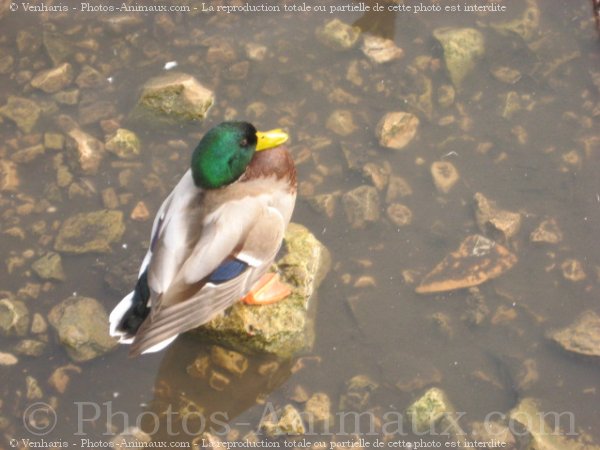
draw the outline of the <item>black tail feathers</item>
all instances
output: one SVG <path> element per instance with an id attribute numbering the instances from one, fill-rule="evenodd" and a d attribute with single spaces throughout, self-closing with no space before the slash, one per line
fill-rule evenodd
<path id="1" fill-rule="evenodd" d="M 118 329 L 132 336 L 136 334 L 137 331 L 150 312 L 150 307 L 147 305 L 150 297 L 150 291 L 147 280 L 147 269 L 139 278 L 136 284 L 132 301 L 132 305 L 128 311 L 124 315 Z"/>

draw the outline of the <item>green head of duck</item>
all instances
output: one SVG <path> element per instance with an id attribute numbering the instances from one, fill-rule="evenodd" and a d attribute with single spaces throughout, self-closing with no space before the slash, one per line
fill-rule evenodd
<path id="1" fill-rule="evenodd" d="M 258 132 L 252 124 L 245 122 L 223 122 L 206 133 L 193 152 L 191 163 L 192 175 L 196 186 L 206 189 L 218 189 L 234 182 L 242 175 L 251 161 L 256 151 L 261 151 L 276 147 L 284 143 L 288 137 L 286 133 L 280 130 L 273 130 L 266 132 Z"/>

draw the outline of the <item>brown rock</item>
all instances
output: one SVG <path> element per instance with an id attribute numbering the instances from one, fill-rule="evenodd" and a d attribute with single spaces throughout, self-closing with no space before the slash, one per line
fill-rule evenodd
<path id="1" fill-rule="evenodd" d="M 590 357 L 600 358 L 600 316 L 592 310 L 588 310 L 581 314 L 574 323 L 565 328 L 550 333 L 549 337 L 567 351 Z"/>
<path id="2" fill-rule="evenodd" d="M 437 161 L 432 163 L 431 168 L 431 172 L 436 189 L 441 193 L 446 194 L 449 192 L 459 179 L 459 175 L 457 170 L 453 164 L 447 161 Z"/>
<path id="3" fill-rule="evenodd" d="M 476 205 L 476 221 L 482 233 L 492 232 L 499 235 L 505 239 L 509 239 L 515 235 L 519 231 L 521 223 L 521 214 L 512 212 L 498 208 L 495 202 L 488 199 L 481 193 L 476 193 L 474 197 Z"/>
<path id="4" fill-rule="evenodd" d="M 376 132 L 380 145 L 388 148 L 397 149 L 401 149 L 408 145 L 416 135 L 419 124 L 419 119 L 413 114 L 405 112 L 392 112 L 385 114 L 378 124 Z"/>
<path id="5" fill-rule="evenodd" d="M 462 242 L 458 249 L 448 255 L 429 273 L 423 279 L 416 289 L 416 293 L 432 293 L 450 291 L 479 285 L 490 279 L 496 278 L 514 266 L 518 258 L 506 248 L 499 244 L 481 235 L 471 235 Z"/>

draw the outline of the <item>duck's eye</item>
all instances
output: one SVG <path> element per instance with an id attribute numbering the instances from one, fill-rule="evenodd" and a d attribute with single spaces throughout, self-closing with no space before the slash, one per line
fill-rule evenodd
<path id="1" fill-rule="evenodd" d="M 242 147 L 247 147 L 248 145 L 248 140 L 245 138 L 241 140 L 239 144 Z"/>

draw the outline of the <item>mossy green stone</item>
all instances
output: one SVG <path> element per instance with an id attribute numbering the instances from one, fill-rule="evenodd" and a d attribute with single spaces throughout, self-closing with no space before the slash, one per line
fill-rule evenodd
<path id="1" fill-rule="evenodd" d="M 65 220 L 60 229 L 53 248 L 57 251 L 79 254 L 92 252 L 107 253 L 111 251 L 110 245 L 120 240 L 125 230 L 125 226 L 123 222 L 123 215 L 122 211 L 104 210 L 85 213 L 80 213 Z"/>
<path id="2" fill-rule="evenodd" d="M 30 133 L 36 124 L 41 112 L 41 108 L 33 101 L 25 98 L 14 96 L 9 96 L 6 105 L 0 108 L 0 114 L 14 122 L 24 133 Z"/>
<path id="3" fill-rule="evenodd" d="M 284 240 L 287 252 L 276 264 L 283 281 L 289 284 L 293 290 L 291 295 L 285 299 L 274 304 L 261 306 L 251 306 L 239 302 L 220 316 L 194 331 L 210 338 L 223 345 L 244 353 L 257 354 L 271 354 L 281 358 L 289 358 L 300 351 L 307 351 L 312 347 L 314 340 L 314 319 L 312 315 L 314 304 L 313 294 L 329 270 L 330 258 L 328 250 L 303 226 L 291 223 L 288 228 Z"/>
<path id="4" fill-rule="evenodd" d="M 444 60 L 451 79 L 454 86 L 458 89 L 464 79 L 474 68 L 478 59 L 485 53 L 485 43 L 483 35 L 477 30 L 472 28 L 457 28 L 445 27 L 434 30 L 433 35 L 442 45 L 444 52 Z"/>
<path id="5" fill-rule="evenodd" d="M 74 296 L 66 299 L 51 309 L 48 318 L 50 324 L 56 329 L 60 342 L 64 345 L 69 356 L 75 361 L 81 362 L 93 359 L 109 351 L 118 345 L 116 340 L 110 337 L 109 333 L 108 316 L 102 305 L 96 300 L 92 298 Z"/>

